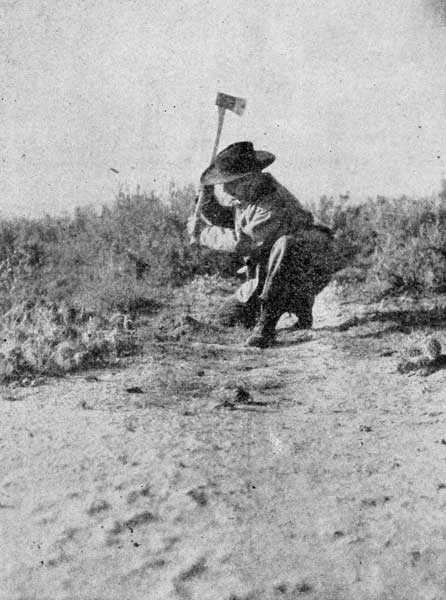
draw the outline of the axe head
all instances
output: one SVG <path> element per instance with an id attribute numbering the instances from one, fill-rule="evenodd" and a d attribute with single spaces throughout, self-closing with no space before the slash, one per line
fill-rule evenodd
<path id="1" fill-rule="evenodd" d="M 242 98 L 235 97 L 224 93 L 218 92 L 216 101 L 216 105 L 222 108 L 230 110 L 237 114 L 238 116 L 242 115 L 245 109 L 246 105 L 246 99 Z"/>

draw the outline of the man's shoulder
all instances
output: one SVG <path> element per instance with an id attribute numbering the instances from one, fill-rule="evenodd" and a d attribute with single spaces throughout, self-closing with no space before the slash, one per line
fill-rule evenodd
<path id="1" fill-rule="evenodd" d="M 294 194 L 283 185 L 276 180 L 275 181 L 275 190 L 278 195 L 285 200 L 299 207 L 299 208 L 303 208 L 301 203 L 295 194 Z"/>
<path id="2" fill-rule="evenodd" d="M 284 208 L 292 208 L 295 210 L 306 212 L 298 198 L 283 185 L 276 180 L 271 174 L 265 173 L 262 179 L 262 184 L 259 189 L 256 200 L 257 205 L 262 206 L 270 206 L 277 209 Z"/>

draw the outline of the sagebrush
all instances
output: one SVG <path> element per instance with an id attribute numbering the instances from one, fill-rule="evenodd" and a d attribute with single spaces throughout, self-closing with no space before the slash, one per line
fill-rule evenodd
<path id="1" fill-rule="evenodd" d="M 232 276 L 240 264 L 235 257 L 190 246 L 185 223 L 193 208 L 196 192 L 192 186 L 180 190 L 171 185 L 168 199 L 164 201 L 154 194 L 119 194 L 113 204 L 98 211 L 88 208 L 76 209 L 72 216 L 6 220 L 0 223 L 0 309 L 3 315 L 0 334 L 0 381 L 68 371 L 93 365 L 104 365 L 136 352 L 140 347 L 137 331 L 137 318 L 162 310 L 173 290 L 185 285 L 197 276 L 219 275 Z M 362 203 L 352 203 L 347 197 L 333 198 L 322 197 L 312 208 L 316 221 L 331 227 L 336 239 L 339 272 L 335 275 L 341 284 L 380 294 L 419 294 L 443 291 L 446 287 L 446 183 L 440 194 L 424 199 L 378 197 Z"/>
<path id="2" fill-rule="evenodd" d="M 381 295 L 407 294 L 414 295 L 442 292 L 446 289 L 446 181 L 439 195 L 417 199 L 405 196 L 395 199 L 379 197 L 360 204 L 352 204 L 345 196 L 337 199 L 323 197 L 313 210 L 319 220 L 332 228 L 335 233 L 341 261 L 348 268 L 337 275 L 341 282 L 353 284 Z"/>

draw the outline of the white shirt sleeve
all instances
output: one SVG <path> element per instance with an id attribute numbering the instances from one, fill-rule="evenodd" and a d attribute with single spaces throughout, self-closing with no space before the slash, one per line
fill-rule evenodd
<path id="1" fill-rule="evenodd" d="M 201 245 L 217 250 L 229 252 L 233 252 L 236 250 L 237 240 L 235 231 L 232 229 L 216 226 L 207 226 L 201 231 L 200 240 Z"/>

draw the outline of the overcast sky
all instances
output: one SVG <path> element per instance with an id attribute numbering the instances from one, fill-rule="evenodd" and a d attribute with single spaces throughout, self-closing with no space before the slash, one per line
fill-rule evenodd
<path id="1" fill-rule="evenodd" d="M 111 202 L 119 184 L 164 191 L 171 180 L 180 185 L 196 182 L 209 160 L 217 125 L 216 91 L 248 98 L 244 117 L 227 113 L 221 146 L 246 138 L 278 156 L 270 171 L 303 200 L 350 191 L 356 197 L 380 194 L 424 194 L 437 190 L 446 171 L 446 55 L 445 3 L 440 0 L 189 0 L 1 0 L 0 5 L 2 78 L 0 135 L 2 214 L 28 214 L 59 213 L 82 204 Z"/>

